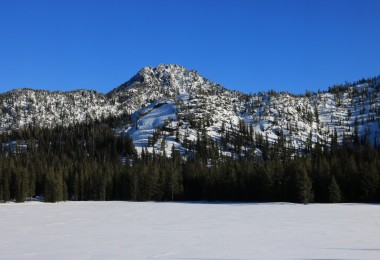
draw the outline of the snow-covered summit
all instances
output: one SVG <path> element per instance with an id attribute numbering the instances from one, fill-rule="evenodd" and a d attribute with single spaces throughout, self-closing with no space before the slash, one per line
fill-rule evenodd
<path id="1" fill-rule="evenodd" d="M 142 69 L 128 81 L 110 92 L 109 95 L 114 95 L 118 93 L 128 91 L 129 89 L 149 87 L 154 87 L 165 88 L 179 93 L 183 93 L 203 91 L 210 91 L 209 88 L 214 90 L 218 89 L 222 90 L 223 88 L 219 85 L 214 83 L 203 77 L 195 70 L 189 70 L 182 66 L 174 64 L 161 64 L 156 67 L 145 67 Z"/>
<path id="2" fill-rule="evenodd" d="M 81 90 L 68 92 L 22 89 L 0 94 L 0 132 L 23 128 L 29 125 L 47 127 L 66 125 L 111 117 L 115 118 L 127 114 L 131 115 L 132 122 L 119 122 L 120 128 L 114 130 L 119 134 L 131 135 L 139 151 L 146 147 L 150 150 L 167 150 L 168 155 L 173 146 L 179 149 L 182 153 L 191 152 L 192 142 L 196 141 L 200 134 L 217 142 L 226 154 L 240 154 L 249 153 L 248 147 L 252 147 L 253 142 L 260 143 L 264 139 L 272 143 L 285 142 L 287 147 L 293 147 L 300 150 L 306 149 L 316 143 L 330 144 L 333 134 L 340 142 L 357 137 L 364 138 L 370 142 L 380 144 L 380 78 L 378 77 L 342 86 L 335 86 L 328 91 L 303 95 L 293 95 L 289 93 L 277 93 L 273 91 L 248 95 L 237 91 L 229 90 L 203 77 L 196 71 L 177 65 L 167 65 L 163 64 L 156 67 L 145 67 L 128 81 L 105 95 L 95 91 Z"/>

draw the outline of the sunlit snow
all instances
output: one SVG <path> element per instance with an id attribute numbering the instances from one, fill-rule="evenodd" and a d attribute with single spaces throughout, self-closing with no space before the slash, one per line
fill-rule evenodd
<path id="1" fill-rule="evenodd" d="M 20 204 L 7 203 L 0 205 L 0 259 L 380 259 L 380 205 L 372 204 L 314 204 L 304 205 L 279 203 L 259 204 L 180 203 L 88 202 L 65 202 L 53 204 L 32 202 Z"/>

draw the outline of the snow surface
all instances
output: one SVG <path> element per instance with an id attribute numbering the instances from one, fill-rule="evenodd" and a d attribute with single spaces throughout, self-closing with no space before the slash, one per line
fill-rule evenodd
<path id="1" fill-rule="evenodd" d="M 200 203 L 108 202 L 65 202 L 53 204 L 32 202 L 20 204 L 9 203 L 0 205 L 0 259 L 229 259 L 380 259 L 380 205 L 372 204 L 314 204 L 304 205 L 281 203 L 243 204 Z"/>
<path id="2" fill-rule="evenodd" d="M 137 128 L 133 126 L 126 130 L 124 134 L 131 136 L 134 142 L 137 151 L 141 154 L 142 148 L 149 146 L 148 145 L 148 138 L 152 136 L 157 127 L 165 125 L 165 123 L 169 124 L 173 122 L 177 125 L 176 118 L 176 108 L 175 103 L 171 100 L 161 100 L 163 101 L 154 102 L 148 106 L 138 111 L 133 114 L 133 120 L 136 121 Z M 167 154 L 170 155 L 173 143 L 176 147 L 180 145 L 175 142 L 173 142 L 172 138 L 168 138 L 167 145 L 162 149 L 165 149 Z M 157 142 L 156 149 L 160 150 L 161 148 L 160 142 Z M 153 152 L 152 148 L 147 150 L 150 152 Z"/>

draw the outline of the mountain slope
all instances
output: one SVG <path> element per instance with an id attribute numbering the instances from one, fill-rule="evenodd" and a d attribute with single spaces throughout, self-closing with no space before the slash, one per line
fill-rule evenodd
<path id="1" fill-rule="evenodd" d="M 131 135 L 139 152 L 147 147 L 147 151 L 164 152 L 169 156 L 173 146 L 184 154 L 192 152 L 192 146 L 197 140 L 207 138 L 218 144 L 222 152 L 229 155 L 244 155 L 251 152 L 261 153 L 263 140 L 272 143 L 284 142 L 286 147 L 300 151 L 306 150 L 316 143 L 329 144 L 334 138 L 341 142 L 347 139 L 365 139 L 378 145 L 380 141 L 380 77 L 349 85 L 332 87 L 328 92 L 310 93 L 303 95 L 294 95 L 287 93 L 277 93 L 273 91 L 249 95 L 236 91 L 229 90 L 200 76 L 197 72 L 177 65 L 160 65 L 156 68 L 148 67 L 144 68 L 128 81 L 105 95 L 94 91 L 82 90 L 67 92 L 56 92 L 22 89 L 0 94 L 0 131 L 4 132 L 14 129 L 18 129 L 31 125 L 45 127 L 52 127 L 58 125 L 68 125 L 92 120 L 131 114 L 132 123 L 120 121 L 121 127 L 114 130 L 119 134 Z"/>

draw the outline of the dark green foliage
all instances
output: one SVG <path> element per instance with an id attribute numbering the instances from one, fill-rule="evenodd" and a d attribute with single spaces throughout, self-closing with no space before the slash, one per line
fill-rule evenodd
<path id="1" fill-rule="evenodd" d="M 374 163 L 369 164 L 365 163 L 363 166 L 363 171 L 360 178 L 360 199 L 363 201 L 369 201 L 371 202 L 376 200 L 376 196 L 378 192 L 379 188 L 379 173 Z"/>
<path id="2" fill-rule="evenodd" d="M 0 202 L 13 201 L 21 202 L 33 196 L 44 196 L 46 202 L 52 202 L 68 200 L 133 200 L 138 201 L 153 200 L 158 201 L 183 200 L 236 201 L 288 201 L 301 203 L 318 202 L 380 202 L 379 180 L 380 168 L 379 148 L 356 140 L 339 146 L 335 133 L 329 146 L 319 144 L 309 145 L 302 155 L 286 145 L 286 141 L 281 132 L 277 141 L 271 144 L 267 138 L 258 134 L 254 136 L 252 128 L 241 122 L 238 130 L 224 129 L 222 137 L 219 143 L 208 137 L 205 132 L 200 131 L 195 142 L 184 140 L 184 147 L 188 152 L 185 160 L 174 145 L 168 158 L 145 150 L 138 156 L 130 137 L 116 135 L 112 128 L 114 124 L 105 120 L 104 122 L 91 122 L 68 127 L 58 127 L 51 129 L 29 128 L 0 136 L 4 148 L 0 151 Z M 220 153 L 221 147 L 230 151 L 234 156 L 225 156 Z M 168 146 L 165 137 L 160 139 L 162 148 Z M 263 152 L 258 155 L 253 152 L 258 148 Z M 7 148 L 10 143 L 14 144 L 15 149 Z M 244 145 L 250 149 L 241 149 Z"/>
<path id="3" fill-rule="evenodd" d="M 329 194 L 329 202 L 333 203 L 337 203 L 341 202 L 341 192 L 338 184 L 334 176 L 333 176 L 330 183 L 328 188 Z"/>
<path id="4" fill-rule="evenodd" d="M 299 202 L 306 204 L 313 201 L 314 197 L 314 194 L 312 190 L 312 184 L 306 170 L 303 166 L 300 166 L 295 169 L 297 190 L 297 198 Z"/>

